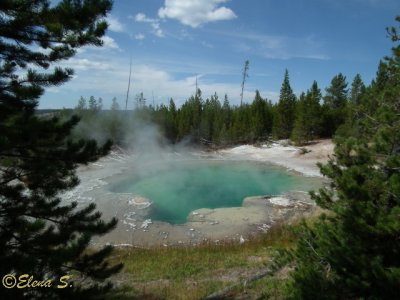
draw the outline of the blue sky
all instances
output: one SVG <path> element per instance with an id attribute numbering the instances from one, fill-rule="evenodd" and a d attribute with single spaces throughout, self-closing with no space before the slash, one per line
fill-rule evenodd
<path id="1" fill-rule="evenodd" d="M 113 9 L 107 19 L 110 25 L 102 48 L 86 47 L 79 50 L 77 56 L 61 64 L 75 69 L 75 76 L 71 81 L 61 86 L 47 89 L 40 102 L 40 108 L 75 107 L 80 96 L 102 98 L 105 108 L 109 108 L 112 97 L 117 97 L 119 104 L 124 106 L 128 82 L 130 56 L 133 63 L 129 107 L 133 107 L 135 95 L 142 92 L 149 103 L 167 103 L 171 96 L 179 106 L 194 93 L 196 79 L 205 99 L 216 91 L 221 100 L 226 93 L 232 105 L 240 102 L 241 73 L 246 60 L 250 61 L 249 76 L 245 86 L 244 101 L 251 102 L 257 89 L 268 99 L 277 101 L 285 69 L 289 70 L 291 86 L 297 94 L 308 89 L 315 79 L 323 90 L 328 86 L 333 76 L 342 72 L 350 83 L 356 74 L 360 73 L 365 83 L 369 83 L 374 76 L 379 59 L 390 53 L 392 44 L 386 33 L 385 27 L 395 25 L 394 17 L 400 13 L 400 1 L 396 0 L 202 0 L 115 0 Z"/>

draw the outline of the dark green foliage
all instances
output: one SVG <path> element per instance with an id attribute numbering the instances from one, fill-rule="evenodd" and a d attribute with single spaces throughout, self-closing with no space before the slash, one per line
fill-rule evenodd
<path id="1" fill-rule="evenodd" d="M 289 78 L 288 70 L 285 71 L 284 80 L 280 92 L 279 102 L 278 102 L 274 119 L 273 130 L 273 136 L 278 139 L 285 139 L 289 138 L 293 129 L 295 117 L 296 97 L 294 94 L 290 85 Z"/>
<path id="2" fill-rule="evenodd" d="M 82 111 L 87 109 L 87 102 L 85 98 L 81 96 L 79 100 L 78 105 L 76 107 L 77 110 L 81 112 Z"/>
<path id="3" fill-rule="evenodd" d="M 257 89 L 255 97 L 252 103 L 250 108 L 251 112 L 251 129 L 253 141 L 264 141 L 268 139 L 270 134 L 271 134 L 273 121 L 272 104 L 266 100 L 262 98 L 258 90 Z"/>
<path id="4" fill-rule="evenodd" d="M 324 119 L 323 121 L 324 135 L 328 137 L 332 137 L 340 125 L 344 123 L 346 119 L 347 95 L 348 91 L 347 86 L 346 77 L 340 73 L 332 78 L 331 84 L 326 90 L 326 94 L 323 98 L 324 102 L 323 107 L 323 115 Z"/>
<path id="5" fill-rule="evenodd" d="M 357 137 L 336 137 L 335 157 L 326 165 L 321 167 L 322 173 L 332 180 L 329 188 L 320 190 L 319 194 L 313 194 L 314 200 L 327 211 L 312 227 L 304 226 L 301 239 L 292 254 L 295 261 L 295 268 L 288 291 L 288 299 L 397 299 L 400 282 L 400 217 L 400 75 L 400 45 L 393 50 L 393 56 L 380 66 L 377 78 L 362 98 L 359 110 L 360 118 L 355 122 Z M 385 68 L 385 81 L 380 77 Z M 370 100 L 377 105 L 370 109 Z M 396 29 L 392 33 L 397 34 Z"/>
<path id="6" fill-rule="evenodd" d="M 77 164 L 90 162 L 107 153 L 110 146 L 109 142 L 99 149 L 94 141 L 68 139 L 79 120 L 76 116 L 64 121 L 57 118 L 37 117 L 34 113 L 39 99 L 46 87 L 59 85 L 70 79 L 73 73 L 71 69 L 55 68 L 53 72 L 39 73 L 51 65 L 72 57 L 78 48 L 85 45 L 99 45 L 108 25 L 102 20 L 111 9 L 112 4 L 109 0 L 61 1 L 54 7 L 46 0 L 26 1 L 3 0 L 0 4 L 0 197 L 0 276 L 13 272 L 17 276 L 28 273 L 38 280 L 50 279 L 57 280 L 60 276 L 68 274 L 76 276 L 71 288 L 62 289 L 48 288 L 0 289 L 0 299 L 19 299 L 88 298 L 101 294 L 111 287 L 103 281 L 122 266 L 108 266 L 105 261 L 111 250 L 110 246 L 94 252 L 86 250 L 92 236 L 105 234 L 115 227 L 117 221 L 104 222 L 94 206 L 78 207 L 76 202 L 66 203 L 61 201 L 60 194 L 77 185 L 78 179 L 75 174 Z M 78 109 L 85 109 L 86 105 L 82 100 Z M 81 285 L 78 279 L 91 278 Z M 35 70 L 28 68 L 34 64 Z"/>
<path id="7" fill-rule="evenodd" d="M 321 130 L 321 110 L 320 101 L 322 96 L 319 88 L 316 81 L 314 81 L 310 90 L 308 90 L 306 96 L 304 93 L 301 95 L 297 105 L 294 127 L 291 138 L 299 145 L 304 144 L 320 136 Z"/>
<path id="8" fill-rule="evenodd" d="M 368 96 L 366 95 L 367 89 L 362 81 L 361 77 L 358 73 L 354 78 L 351 86 L 349 102 L 347 103 L 346 114 L 346 118 L 345 123 L 341 125 L 338 129 L 335 134 L 339 136 L 345 137 L 349 137 L 351 136 L 356 137 L 360 134 L 358 132 L 359 128 L 358 124 L 360 119 L 367 112 L 364 111 L 367 98 L 368 99 L 372 99 L 371 95 Z"/>
<path id="9" fill-rule="evenodd" d="M 354 78 L 351 86 L 350 97 L 350 102 L 355 105 L 359 105 L 361 100 L 362 95 L 365 93 L 365 86 L 359 74 L 357 74 Z"/>
<path id="10" fill-rule="evenodd" d="M 196 96 L 192 96 L 189 100 L 184 103 L 180 109 L 178 119 L 177 117 L 178 139 L 180 140 L 184 138 L 189 136 L 193 139 L 197 141 L 201 139 L 200 132 L 200 126 L 202 114 L 202 110 L 203 100 L 199 89 Z"/>
<path id="11" fill-rule="evenodd" d="M 232 120 L 232 109 L 230 106 L 229 101 L 227 95 L 225 95 L 223 104 L 221 110 L 221 114 L 220 119 L 222 123 L 222 126 L 220 131 L 218 135 L 218 140 L 220 144 L 229 144 L 231 140 L 231 136 L 229 130 L 231 126 Z"/>
<path id="12" fill-rule="evenodd" d="M 205 100 L 202 99 L 200 90 L 197 95 L 190 97 L 178 110 L 172 100 L 168 109 L 164 105 L 157 106 L 154 110 L 152 119 L 160 128 L 164 133 L 165 137 L 171 142 L 178 142 L 188 138 L 194 144 L 200 143 L 224 145 L 245 142 L 253 142 L 267 138 L 271 132 L 272 122 L 272 104 L 266 100 L 262 99 L 258 91 L 252 104 L 244 104 L 241 106 L 231 107 L 227 96 L 225 95 L 223 104 L 222 106 L 217 94 L 215 94 Z"/>
<path id="13" fill-rule="evenodd" d="M 177 115 L 176 106 L 173 100 L 174 99 L 170 99 L 169 106 L 161 105 L 156 107 L 153 113 L 154 114 L 153 121 L 158 124 L 161 131 L 162 131 L 163 135 L 166 139 L 172 143 L 175 143 L 177 139 L 177 135 L 176 116 Z"/>

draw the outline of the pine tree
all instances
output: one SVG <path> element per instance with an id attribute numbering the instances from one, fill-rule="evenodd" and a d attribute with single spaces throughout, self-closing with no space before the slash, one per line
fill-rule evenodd
<path id="1" fill-rule="evenodd" d="M 205 103 L 203 106 L 202 119 L 201 124 L 202 130 L 205 130 L 206 135 L 201 135 L 206 139 L 212 142 L 216 142 L 218 138 L 219 133 L 222 127 L 222 123 L 223 121 L 221 117 L 221 104 L 216 93 L 213 94 Z"/>
<path id="2" fill-rule="evenodd" d="M 351 86 L 349 102 L 347 104 L 347 116 L 344 124 L 338 128 L 335 134 L 344 137 L 348 137 L 352 136 L 357 137 L 359 128 L 358 125 L 360 119 L 366 112 L 364 107 L 365 103 L 364 102 L 367 90 L 359 74 L 357 74 L 354 78 Z M 371 98 L 371 94 L 370 96 L 367 98 Z"/>
<path id="3" fill-rule="evenodd" d="M 189 98 L 181 107 L 178 111 L 177 116 L 178 140 L 182 139 L 189 136 L 195 141 L 200 141 L 200 128 L 202 113 L 203 102 L 200 89 L 197 89 L 196 95 Z"/>
<path id="4" fill-rule="evenodd" d="M 113 111 L 115 111 L 120 110 L 120 106 L 118 102 L 116 97 L 113 97 L 112 102 L 110 109 Z"/>
<path id="5" fill-rule="evenodd" d="M 85 98 L 81 96 L 79 100 L 77 107 L 76 105 L 76 110 L 81 111 L 85 110 L 87 109 L 87 105 L 86 100 Z"/>
<path id="6" fill-rule="evenodd" d="M 171 97 L 167 111 L 166 130 L 166 136 L 170 142 L 175 143 L 177 138 L 177 128 L 176 124 L 177 112 L 176 106 L 174 101 Z"/>
<path id="7" fill-rule="evenodd" d="M 356 105 L 360 104 L 361 98 L 361 97 L 365 91 L 365 86 L 361 78 L 360 74 L 357 74 L 354 78 L 351 86 L 350 97 L 350 102 L 355 105 Z"/>
<path id="8" fill-rule="evenodd" d="M 371 85 L 376 88 L 380 90 L 383 90 L 387 83 L 389 79 L 389 72 L 387 64 L 383 61 L 380 61 L 378 67 L 376 78 L 373 80 Z"/>
<path id="9" fill-rule="evenodd" d="M 321 92 L 316 81 L 314 81 L 310 90 L 307 91 L 307 94 L 302 94 L 298 102 L 297 106 L 295 122 L 294 127 L 291 138 L 298 144 L 302 144 L 306 143 L 315 138 L 319 136 L 321 129 L 321 106 L 320 108 Z"/>
<path id="10" fill-rule="evenodd" d="M 272 114 L 269 108 L 268 102 L 262 98 L 258 90 L 257 89 L 255 97 L 250 107 L 251 111 L 251 127 L 252 137 L 253 141 L 262 140 L 266 140 L 271 133 L 272 127 Z"/>
<path id="11" fill-rule="evenodd" d="M 308 140 L 308 127 L 307 112 L 307 108 L 306 93 L 302 92 L 297 103 L 296 108 L 296 114 L 293 131 L 292 130 L 291 138 L 297 145 L 301 145 L 305 144 Z"/>
<path id="12" fill-rule="evenodd" d="M 225 93 L 223 104 L 221 108 L 221 114 L 220 118 L 222 122 L 222 126 L 219 133 L 218 138 L 218 143 L 223 144 L 227 144 L 231 141 L 231 137 L 230 133 L 232 118 L 232 110 L 230 106 L 229 100 L 227 95 Z"/>
<path id="13" fill-rule="evenodd" d="M 284 80 L 281 87 L 279 100 L 277 106 L 274 118 L 273 130 L 273 134 L 275 138 L 281 139 L 285 139 L 289 138 L 293 129 L 295 116 L 296 98 L 294 94 L 290 85 L 289 79 L 289 75 L 288 70 L 285 70 Z"/>
<path id="14" fill-rule="evenodd" d="M 97 110 L 100 111 L 103 109 L 103 100 L 100 96 L 97 101 Z"/>
<path id="15" fill-rule="evenodd" d="M 51 288 L 13 289 L 0 288 L 0 299 L 20 299 L 87 298 L 103 293 L 111 286 L 103 284 L 104 280 L 120 269 L 119 265 L 110 267 L 105 260 L 112 250 L 109 246 L 99 250 L 86 251 L 92 236 L 104 234 L 116 226 L 116 219 L 104 223 L 94 204 L 79 209 L 76 202 L 66 204 L 61 201 L 59 194 L 79 184 L 75 171 L 78 163 L 87 163 L 106 153 L 109 148 L 109 143 L 98 149 L 94 141 L 72 140 L 68 138 L 72 130 L 79 120 L 76 116 L 64 122 L 56 118 L 40 118 L 35 115 L 38 100 L 46 87 L 60 85 L 72 78 L 73 70 L 56 67 L 53 72 L 45 71 L 51 65 L 72 57 L 78 48 L 87 45 L 102 46 L 101 38 L 107 27 L 104 18 L 113 5 L 110 0 L 61 1 L 54 5 L 45 0 L 2 0 L 0 4 L 0 199 L 0 274 L 31 274 L 38 280 L 47 278 L 55 280 L 67 274 L 76 276 L 72 286 L 64 289 Z M 81 284 L 79 280 L 87 277 L 91 279 Z"/>
<path id="16" fill-rule="evenodd" d="M 348 92 L 346 78 L 343 74 L 339 73 L 338 75 L 334 76 L 329 87 L 326 89 L 326 93 L 323 99 L 324 101 L 323 109 L 324 115 L 324 127 L 325 135 L 329 137 L 333 136 L 337 129 L 345 122 L 347 114 L 346 108 L 347 104 L 347 94 Z"/>
<path id="17" fill-rule="evenodd" d="M 331 179 L 331 188 L 321 189 L 319 194 L 312 194 L 319 206 L 329 211 L 320 217 L 319 221 L 311 227 L 304 225 L 299 243 L 293 254 L 296 265 L 289 290 L 288 299 L 397 299 L 400 282 L 400 262 L 399 258 L 400 248 L 400 126 L 400 44 L 393 51 L 393 57 L 388 59 L 386 67 L 388 77 L 385 85 L 372 85 L 371 94 L 379 104 L 371 114 L 365 112 L 358 125 L 361 129 L 358 137 L 338 138 L 336 142 L 335 155 L 321 170 L 324 175 Z M 397 31 L 393 30 L 394 41 L 399 41 Z"/>
<path id="18" fill-rule="evenodd" d="M 94 96 L 90 96 L 88 103 L 88 107 L 91 112 L 97 112 L 98 108 L 98 105 L 96 100 Z"/>
<path id="19" fill-rule="evenodd" d="M 232 110 L 229 101 L 228 96 L 225 94 L 223 103 L 222 108 L 222 115 L 223 123 L 228 129 L 231 125 L 231 118 Z"/>
<path id="20" fill-rule="evenodd" d="M 112 97 L 112 102 L 110 108 L 110 113 L 105 114 L 104 118 L 106 118 L 107 123 L 105 131 L 106 131 L 108 136 L 115 144 L 122 145 L 125 135 L 126 119 L 123 117 L 127 117 L 120 111 L 121 107 L 116 97 Z"/>

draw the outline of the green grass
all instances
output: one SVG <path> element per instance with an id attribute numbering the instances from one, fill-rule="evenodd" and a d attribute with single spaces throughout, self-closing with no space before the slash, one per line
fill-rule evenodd
<path id="1" fill-rule="evenodd" d="M 286 225 L 274 225 L 267 234 L 261 235 L 243 244 L 227 242 L 220 245 L 206 244 L 195 247 L 163 247 L 146 249 L 130 248 L 116 249 L 112 258 L 112 262 L 124 262 L 124 270 L 114 278 L 117 287 L 116 291 L 107 299 L 200 299 L 227 286 L 239 283 L 244 279 L 259 272 L 267 267 L 273 254 L 280 248 L 288 248 L 293 246 L 297 238 L 291 227 Z M 251 295 L 250 299 L 280 299 L 280 291 L 284 279 L 274 276 L 267 277 L 252 283 L 244 288 L 240 285 L 232 290 L 233 293 Z"/>

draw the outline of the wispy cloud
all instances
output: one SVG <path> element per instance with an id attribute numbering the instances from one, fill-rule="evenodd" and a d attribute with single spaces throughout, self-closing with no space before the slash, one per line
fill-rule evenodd
<path id="1" fill-rule="evenodd" d="M 135 21 L 138 22 L 145 22 L 149 23 L 158 22 L 158 20 L 156 19 L 149 18 L 143 13 L 138 13 L 134 18 Z"/>
<path id="2" fill-rule="evenodd" d="M 105 62 L 97 61 L 90 60 L 86 58 L 74 58 L 76 57 L 69 59 L 68 64 L 68 65 L 73 67 L 73 69 L 78 70 L 84 70 L 84 71 L 88 70 L 97 71 L 106 70 L 110 68 L 109 64 Z M 67 64 L 67 63 L 63 63 L 62 65 Z"/>
<path id="3" fill-rule="evenodd" d="M 111 57 L 99 52 L 88 51 L 68 61 L 68 66 L 72 66 L 76 72 L 75 78 L 66 84 L 63 88 L 63 93 L 100 96 L 104 98 L 106 107 L 109 105 L 108 101 L 115 96 L 119 99 L 125 98 L 129 73 L 129 67 L 125 61 L 119 57 Z M 178 76 L 175 69 L 170 70 L 167 62 L 166 66 L 160 66 L 140 61 L 133 61 L 132 69 L 131 88 L 130 102 L 134 100 L 134 95 L 143 92 L 147 98 L 154 94 L 156 104 L 167 103 L 169 98 L 173 98 L 179 106 L 195 92 L 196 80 L 196 76 L 192 69 L 192 73 L 184 76 Z M 238 104 L 240 96 L 240 80 L 236 83 L 223 82 L 214 80 L 212 76 L 208 73 L 197 73 L 198 85 L 202 92 L 204 98 L 210 97 L 216 92 L 222 101 L 224 95 L 227 93 L 231 104 Z M 250 102 L 254 97 L 255 88 L 249 84 L 246 88 L 244 95 L 245 100 Z M 261 91 L 263 96 L 274 100 L 278 97 L 276 93 L 269 91 Z M 50 94 L 60 92 L 56 90 L 48 90 Z M 204 65 L 201 71 L 208 71 Z M 212 65 L 208 67 L 212 71 Z M 70 105 L 76 105 L 76 102 Z"/>
<path id="4" fill-rule="evenodd" d="M 241 32 L 233 31 L 227 32 L 217 31 L 216 33 L 228 38 L 236 51 L 250 54 L 272 59 L 280 59 L 284 60 L 296 58 L 302 58 L 322 60 L 327 60 L 331 58 L 323 52 L 323 42 L 317 39 L 314 35 L 310 34 L 306 36 L 299 36 L 295 37 L 287 36 L 269 35 L 250 32 Z"/>
<path id="5" fill-rule="evenodd" d="M 108 49 L 106 48 L 111 49 L 119 49 L 119 47 L 115 40 L 112 38 L 108 36 L 104 36 L 102 39 L 103 41 L 103 48 Z"/>
<path id="6" fill-rule="evenodd" d="M 145 39 L 145 35 L 144 35 L 141 33 L 134 35 L 134 38 L 137 40 L 144 40 Z"/>
<path id="7" fill-rule="evenodd" d="M 160 26 L 160 20 L 147 17 L 144 13 L 139 13 L 134 17 L 131 16 L 130 18 L 134 19 L 136 22 L 147 23 L 151 26 L 152 30 L 151 32 L 156 36 L 161 38 L 165 36 Z"/>
<path id="8" fill-rule="evenodd" d="M 159 9 L 158 14 L 160 18 L 168 18 L 177 20 L 183 24 L 196 28 L 206 23 L 233 19 L 237 17 L 235 13 L 230 9 L 224 6 L 218 7 L 220 4 L 230 1 L 228 0 L 193 0 L 189 1 L 185 0 L 165 0 L 164 6 Z"/>
<path id="9" fill-rule="evenodd" d="M 115 40 L 109 36 L 106 35 L 101 38 L 104 44 L 100 47 L 94 46 L 87 46 L 82 48 L 78 48 L 77 53 L 79 54 L 91 52 L 107 52 L 122 51 L 121 49 Z"/>
<path id="10" fill-rule="evenodd" d="M 115 32 L 124 32 L 125 30 L 125 28 L 123 24 L 115 17 L 111 15 L 108 15 L 106 19 L 107 22 L 109 26 L 108 27 L 109 30 Z"/>

